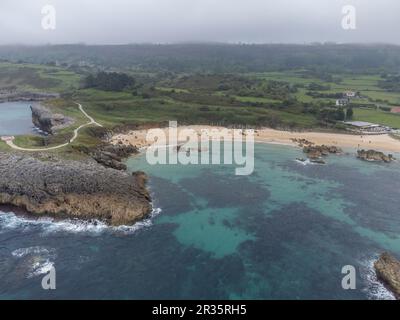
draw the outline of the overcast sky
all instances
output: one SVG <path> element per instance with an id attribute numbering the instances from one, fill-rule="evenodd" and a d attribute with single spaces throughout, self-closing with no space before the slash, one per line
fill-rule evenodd
<path id="1" fill-rule="evenodd" d="M 150 42 L 155 43 L 200 42 L 208 41 L 217 42 L 276 43 L 302 43 L 331 41 L 338 42 L 384 42 L 400 44 L 399 32 L 400 28 L 400 0 L 394 0 L 175 0 L 0 0 L 0 44 L 15 44 L 74 43 L 83 42 L 91 44 L 113 44 Z M 48 4 L 53 5 L 56 10 L 56 29 L 51 31 L 42 29 L 42 7 Z M 343 30 L 342 25 L 342 8 L 346 5 L 353 5 L 356 9 L 356 30 Z"/>

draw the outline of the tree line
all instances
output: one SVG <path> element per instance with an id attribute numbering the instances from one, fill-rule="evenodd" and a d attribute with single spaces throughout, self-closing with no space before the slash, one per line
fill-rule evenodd
<path id="1" fill-rule="evenodd" d="M 95 75 L 91 74 L 87 76 L 84 80 L 84 88 L 94 88 L 107 91 L 122 91 L 128 88 L 132 88 L 135 83 L 135 79 L 128 75 L 123 73 L 109 72 L 100 72 Z"/>

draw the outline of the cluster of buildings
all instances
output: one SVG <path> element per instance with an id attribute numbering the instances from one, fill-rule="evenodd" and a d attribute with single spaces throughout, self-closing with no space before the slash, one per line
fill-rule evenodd
<path id="1" fill-rule="evenodd" d="M 368 122 L 360 121 L 344 121 L 348 128 L 348 130 L 362 134 L 379 134 L 394 133 L 398 131 L 390 127 L 378 124 Z M 341 107 L 348 106 L 351 101 L 351 99 L 359 97 L 359 93 L 352 91 L 345 91 L 342 98 L 336 100 L 336 106 Z M 400 113 L 400 106 L 398 109 L 394 108 L 394 109 Z M 393 113 L 393 108 L 392 110 Z"/>
<path id="2" fill-rule="evenodd" d="M 357 93 L 353 91 L 346 91 L 343 93 L 343 97 L 341 99 L 337 99 L 336 102 L 336 106 L 346 106 L 350 103 L 351 99 L 352 99 L 357 97 Z"/>

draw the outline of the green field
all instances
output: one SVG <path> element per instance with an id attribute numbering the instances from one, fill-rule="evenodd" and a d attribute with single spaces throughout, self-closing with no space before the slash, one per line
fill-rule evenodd
<path id="1" fill-rule="evenodd" d="M 381 124 L 387 126 L 398 129 L 400 128 L 400 115 L 387 112 L 379 111 L 381 110 L 359 109 L 355 109 L 354 112 L 354 120 L 360 121 L 364 121 L 369 122 Z"/>
<path id="2" fill-rule="evenodd" d="M 74 72 L 66 70 L 60 67 L 56 67 L 44 65 L 26 64 L 17 64 L 0 62 L 0 89 L 4 88 L 15 87 L 20 91 L 41 92 L 62 92 L 68 90 L 74 90 L 80 87 L 81 76 Z"/>

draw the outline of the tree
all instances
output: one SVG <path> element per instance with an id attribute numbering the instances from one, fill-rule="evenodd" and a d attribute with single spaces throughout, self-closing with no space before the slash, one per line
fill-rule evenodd
<path id="1" fill-rule="evenodd" d="M 350 108 L 347 108 L 346 113 L 346 120 L 351 120 L 353 118 L 354 112 L 352 107 L 348 107 Z"/>
<path id="2" fill-rule="evenodd" d="M 130 76 L 126 74 L 122 73 L 110 72 L 111 73 L 104 72 L 100 72 L 96 75 L 88 75 L 85 80 L 85 88 L 96 88 L 101 90 L 112 91 L 122 91 L 127 88 L 131 87 L 135 84 L 135 80 Z"/>
<path id="3" fill-rule="evenodd" d="M 344 111 L 343 108 L 339 108 L 336 113 L 336 119 L 334 120 L 343 121 L 344 121 L 346 116 Z"/>

